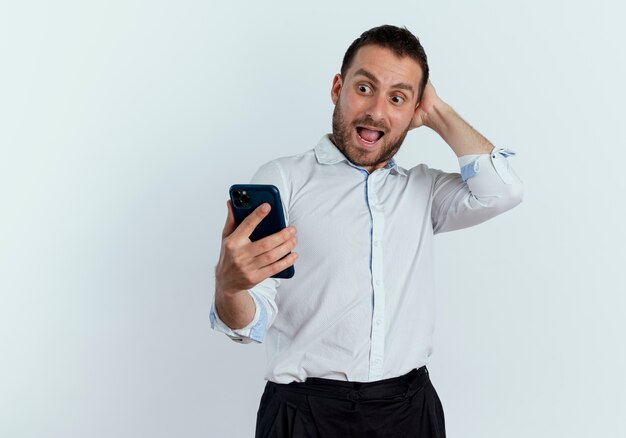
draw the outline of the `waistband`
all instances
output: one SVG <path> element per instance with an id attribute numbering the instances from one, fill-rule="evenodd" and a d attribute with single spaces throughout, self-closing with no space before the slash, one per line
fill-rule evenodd
<path id="1" fill-rule="evenodd" d="M 354 401 L 381 400 L 399 399 L 409 397 L 419 391 L 429 379 L 428 371 L 425 365 L 402 376 L 373 382 L 355 382 L 318 378 L 307 378 L 305 382 L 294 382 L 287 384 L 280 384 L 268 381 L 267 386 L 270 390 L 284 394 L 299 394 L 311 396 Z"/>

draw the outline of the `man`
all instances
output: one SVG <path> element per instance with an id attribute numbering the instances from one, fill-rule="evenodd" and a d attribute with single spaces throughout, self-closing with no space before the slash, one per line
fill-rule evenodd
<path id="1" fill-rule="evenodd" d="M 267 383 L 258 413 L 256 437 L 445 437 L 443 409 L 425 367 L 431 354 L 434 323 L 433 234 L 473 226 L 516 206 L 522 199 L 521 183 L 509 167 L 507 158 L 513 152 L 495 148 L 439 98 L 428 78 L 427 59 L 419 40 L 406 29 L 383 25 L 365 32 L 347 49 L 341 70 L 333 79 L 331 96 L 334 106 L 332 135 L 324 136 L 314 149 L 295 156 L 277 159 L 260 167 L 252 182 L 278 186 L 289 228 L 254 243 L 248 237 L 269 211 L 267 204 L 258 208 L 236 228 L 230 203 L 216 273 L 216 293 L 211 315 L 212 326 L 238 342 L 266 342 L 268 353 Z M 409 129 L 426 126 L 437 132 L 459 157 L 461 173 L 447 173 L 420 165 L 406 171 L 393 160 Z M 276 280 L 268 277 L 296 263 L 296 276 L 290 280 Z"/>

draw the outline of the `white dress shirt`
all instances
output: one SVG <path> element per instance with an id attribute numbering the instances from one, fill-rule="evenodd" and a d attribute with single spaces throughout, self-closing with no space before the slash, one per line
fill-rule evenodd
<path id="1" fill-rule="evenodd" d="M 266 379 L 278 383 L 302 382 L 308 377 L 367 382 L 396 377 L 427 364 L 431 355 L 435 313 L 435 289 L 433 279 L 433 238 L 435 234 L 476 225 L 516 206 L 522 199 L 522 184 L 509 166 L 508 157 L 513 152 L 495 148 L 492 153 L 460 157 L 461 173 L 447 173 L 421 164 L 406 171 L 391 160 L 386 166 L 371 173 L 349 162 L 326 135 L 313 149 L 298 155 L 276 159 L 262 166 L 253 177 L 252 183 L 276 185 L 280 192 L 287 223 L 296 227 L 298 242 L 295 251 L 299 254 L 293 279 L 267 279 L 249 291 L 256 305 L 255 315 L 249 326 L 232 331 L 218 316 L 213 305 L 210 314 L 211 326 L 238 342 L 262 342 L 266 343 L 268 363 Z"/>

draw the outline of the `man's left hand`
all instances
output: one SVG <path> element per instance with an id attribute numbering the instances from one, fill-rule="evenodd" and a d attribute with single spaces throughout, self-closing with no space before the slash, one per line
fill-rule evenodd
<path id="1" fill-rule="evenodd" d="M 443 102 L 436 93 L 436 92 L 430 80 L 429 79 L 423 91 L 421 100 L 415 110 L 414 116 L 411 123 L 410 128 L 411 129 L 417 128 L 423 126 L 429 126 L 432 130 L 433 126 L 429 122 L 429 116 L 437 105 L 443 104 Z"/>

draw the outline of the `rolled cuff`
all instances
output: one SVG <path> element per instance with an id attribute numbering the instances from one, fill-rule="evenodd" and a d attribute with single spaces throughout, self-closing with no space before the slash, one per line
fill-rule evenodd
<path id="1" fill-rule="evenodd" d="M 215 308 L 215 300 L 212 304 L 209 317 L 212 329 L 225 334 L 234 341 L 240 343 L 249 343 L 253 341 L 260 343 L 264 340 L 267 322 L 267 310 L 261 300 L 256 297 L 254 293 L 248 291 L 255 304 L 255 314 L 251 322 L 243 328 L 233 329 L 226 325 L 219 317 Z"/>
<path id="2" fill-rule="evenodd" d="M 507 185 L 515 183 L 517 178 L 512 171 L 507 159 L 508 157 L 516 155 L 514 151 L 504 148 L 496 148 L 489 154 L 467 155 L 459 157 L 460 173 L 464 182 L 473 177 L 480 172 L 481 166 L 492 165 L 501 180 Z"/>

